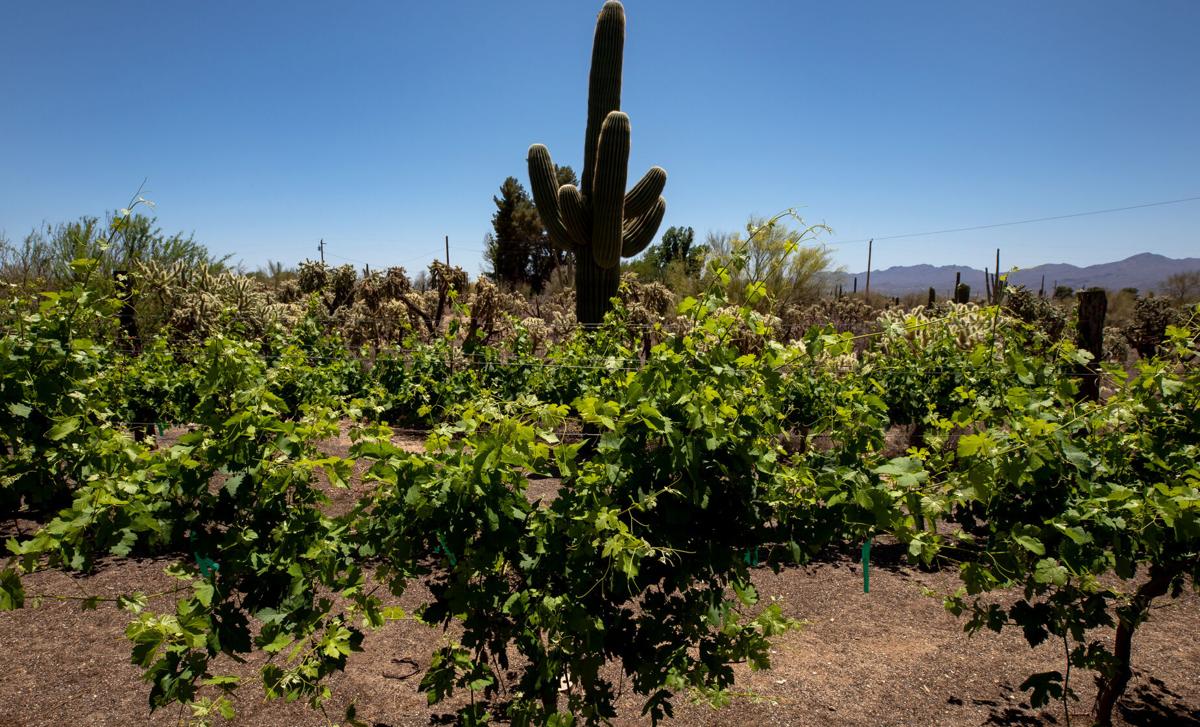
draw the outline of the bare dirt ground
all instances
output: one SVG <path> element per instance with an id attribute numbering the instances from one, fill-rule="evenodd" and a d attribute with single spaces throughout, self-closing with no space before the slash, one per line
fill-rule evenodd
<path id="1" fill-rule="evenodd" d="M 774 572 L 763 566 L 752 577 L 763 599 L 782 598 L 785 614 L 808 622 L 803 630 L 776 638 L 771 671 L 753 672 L 738 665 L 737 698 L 723 710 L 693 703 L 680 694 L 673 725 L 1066 725 L 1061 703 L 1034 711 L 1017 685 L 1034 672 L 1064 668 L 1060 643 L 1030 649 L 1018 630 L 966 636 L 961 621 L 946 613 L 937 599 L 922 595 L 923 587 L 945 592 L 958 586 L 954 572 L 924 572 L 905 565 L 893 548 L 883 544 L 875 549 L 869 593 L 864 593 L 861 569 L 856 560 L 834 554 L 812 566 Z M 187 716 L 176 709 L 148 712 L 148 688 L 129 659 L 130 647 L 123 634 L 129 615 L 108 605 L 83 613 L 76 603 L 45 600 L 40 607 L 0 613 L 0 727 L 170 725 Z M 362 652 L 352 655 L 346 671 L 328 680 L 334 695 L 324 715 L 301 704 L 264 700 L 256 677 L 261 657 L 244 664 L 218 662 L 217 672 L 243 676 L 234 724 L 282 727 L 339 723 L 347 703 L 356 703 L 359 718 L 376 727 L 418 726 L 447 723 L 458 704 L 430 706 L 416 687 L 432 653 L 448 636 L 409 619 L 368 634 Z M 1135 674 L 1121 707 L 1118 725 L 1200 725 L 1200 597 L 1191 592 L 1161 605 L 1134 639 Z M 51 571 L 26 577 L 29 594 L 113 596 L 134 591 L 151 593 L 171 588 L 176 583 L 162 572 L 170 559 L 112 561 L 84 578 Z M 1075 673 L 1072 680 L 1082 699 L 1071 706 L 1071 723 L 1085 725 L 1094 690 L 1090 675 Z M 646 724 L 639 698 L 626 687 L 619 701 L 618 725 Z M 357 480 L 351 491 L 335 491 L 334 508 L 346 508 L 369 488 Z M 399 605 L 412 609 L 428 594 L 416 586 L 405 593 Z M 556 481 L 534 481 L 530 489 L 551 497 Z M 347 440 L 328 442 L 330 453 L 346 454 Z M 161 598 L 150 607 L 169 611 L 171 602 Z"/>

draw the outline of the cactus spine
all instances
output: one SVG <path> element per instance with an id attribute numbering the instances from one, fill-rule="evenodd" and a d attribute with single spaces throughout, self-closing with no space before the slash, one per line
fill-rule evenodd
<path id="1" fill-rule="evenodd" d="M 575 254 L 576 312 L 581 325 L 599 325 L 618 291 L 621 258 L 638 254 L 652 241 L 665 213 L 666 203 L 661 194 L 666 182 L 666 171 L 655 166 L 626 194 L 630 140 L 630 118 L 620 111 L 620 100 L 625 22 L 624 7 L 616 0 L 608 0 L 600 11 L 595 32 L 589 83 L 588 115 L 584 151 L 584 165 L 579 187 L 557 184 L 555 166 L 545 145 L 535 144 L 529 148 L 528 165 L 533 199 L 552 243 Z"/>

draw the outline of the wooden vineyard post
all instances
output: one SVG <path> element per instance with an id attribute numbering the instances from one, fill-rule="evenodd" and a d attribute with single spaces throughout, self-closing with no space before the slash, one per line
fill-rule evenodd
<path id="1" fill-rule="evenodd" d="M 994 305 L 1002 303 L 1002 296 L 1005 283 L 1001 278 L 1000 267 L 1000 249 L 996 250 L 995 266 L 991 286 Z"/>
<path id="2" fill-rule="evenodd" d="M 126 270 L 116 270 L 112 274 L 117 298 L 120 302 L 118 313 L 118 320 L 124 338 L 129 347 L 129 356 L 139 356 L 143 350 L 136 318 L 133 282 L 130 272 Z M 154 423 L 158 421 L 158 412 L 142 403 L 134 407 L 134 418 L 139 421 L 130 423 L 130 429 L 136 441 L 143 441 L 154 432 Z"/>
<path id="3" fill-rule="evenodd" d="M 116 289 L 117 297 L 121 304 L 118 313 L 118 320 L 122 331 L 127 339 L 133 354 L 141 354 L 141 341 L 136 319 L 136 314 L 133 302 L 133 283 L 129 272 L 125 270 L 116 270 L 112 274 Z"/>
<path id="4" fill-rule="evenodd" d="M 1078 308 L 1078 318 L 1076 340 L 1078 347 L 1091 353 L 1093 357 L 1091 364 L 1080 366 L 1080 398 L 1095 401 L 1099 400 L 1099 365 L 1103 352 L 1103 332 L 1107 307 L 1106 293 L 1102 290 L 1089 290 L 1077 292 Z"/>

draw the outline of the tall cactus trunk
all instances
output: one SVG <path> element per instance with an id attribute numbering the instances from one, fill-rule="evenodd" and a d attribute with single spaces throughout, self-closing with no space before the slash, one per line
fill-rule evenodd
<path id="1" fill-rule="evenodd" d="M 576 314 L 578 322 L 586 328 L 598 326 L 603 320 L 604 315 L 611 308 L 610 300 L 618 295 L 620 276 L 620 266 L 606 268 L 602 267 L 589 255 L 579 255 L 576 259 L 575 271 L 576 291 Z"/>

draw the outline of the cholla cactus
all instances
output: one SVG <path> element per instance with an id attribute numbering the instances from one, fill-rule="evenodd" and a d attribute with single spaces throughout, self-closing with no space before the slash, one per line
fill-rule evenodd
<path id="1" fill-rule="evenodd" d="M 1043 333 L 1052 341 L 1057 341 L 1061 336 L 1066 323 L 1066 314 L 1051 301 L 1035 295 L 1023 286 L 1017 286 L 1008 290 L 1004 303 L 1005 311 Z"/>
<path id="2" fill-rule="evenodd" d="M 308 295 L 325 290 L 328 278 L 328 268 L 325 263 L 309 260 L 305 260 L 300 263 L 298 273 L 298 283 L 301 294 Z"/>
<path id="3" fill-rule="evenodd" d="M 327 306 L 331 312 L 335 311 L 340 308 L 351 304 L 354 297 L 354 290 L 357 277 L 355 268 L 350 265 L 342 265 L 331 270 L 327 284 L 325 297 Z"/>
<path id="4" fill-rule="evenodd" d="M 401 300 L 405 293 L 409 292 L 411 285 L 403 267 L 389 267 L 384 273 L 375 272 L 364 276 L 359 282 L 356 292 L 356 298 L 364 304 L 368 310 L 377 311 L 387 302 Z"/>
<path id="5" fill-rule="evenodd" d="M 884 354 L 902 348 L 917 350 L 929 347 L 933 342 L 947 336 L 953 339 L 961 349 L 970 350 L 979 345 L 1002 346 L 1002 337 L 995 336 L 996 322 L 992 316 L 1005 314 L 991 312 L 976 305 L 955 303 L 944 307 L 939 306 L 936 314 L 932 315 L 924 306 L 918 306 L 907 312 L 899 309 L 889 309 L 879 315 L 877 323 L 882 335 L 878 339 L 877 350 Z"/>
<path id="6" fill-rule="evenodd" d="M 1136 303 L 1133 318 L 1124 328 L 1124 336 L 1131 346 L 1136 349 L 1142 358 L 1153 356 L 1164 339 L 1167 326 L 1178 324 L 1182 317 L 1179 310 L 1173 307 L 1168 299 L 1151 296 L 1139 299 Z"/>
<path id="7" fill-rule="evenodd" d="M 450 301 L 451 293 L 458 295 L 464 292 L 468 285 L 468 276 L 462 268 L 456 266 L 452 267 L 439 261 L 433 261 L 429 266 L 429 273 L 431 285 L 436 292 L 437 300 L 433 321 L 434 330 L 439 328 L 445 312 L 446 303 Z"/>
<path id="8" fill-rule="evenodd" d="M 498 288 L 489 280 L 483 278 L 477 281 L 470 307 L 470 318 L 464 343 L 464 347 L 471 349 L 480 344 L 486 344 L 495 332 L 500 312 L 500 298 Z"/>
<path id="9" fill-rule="evenodd" d="M 1122 364 L 1126 363 L 1129 355 L 1129 347 L 1121 328 L 1114 326 L 1106 326 L 1103 331 L 1104 360 L 1113 361 Z"/>
<path id="10" fill-rule="evenodd" d="M 225 322 L 235 323 L 251 333 L 259 334 L 273 326 L 294 320 L 301 311 L 297 306 L 276 303 L 260 282 L 250 277 L 224 271 L 217 271 L 206 265 L 190 266 L 179 263 L 167 266 L 151 261 L 137 264 L 136 280 L 147 294 L 142 298 L 143 312 L 141 319 L 152 331 L 165 326 L 175 338 L 203 338 L 213 332 L 218 324 Z"/>
<path id="11" fill-rule="evenodd" d="M 655 166 L 626 194 L 630 145 L 630 124 L 628 116 L 620 111 L 620 101 L 625 21 L 623 6 L 616 0 L 607 1 L 600 12 L 595 31 L 589 87 L 588 117 L 585 139 L 583 171 L 579 187 L 557 184 L 556 168 L 545 145 L 533 144 L 527 154 L 532 194 L 542 222 L 555 245 L 575 254 L 577 320 L 583 325 L 599 325 L 618 292 L 620 278 L 619 259 L 638 254 L 652 241 L 665 213 L 666 201 L 661 196 L 667 172 Z"/>
<path id="12" fill-rule="evenodd" d="M 721 307 L 712 314 L 716 317 L 725 317 L 729 320 L 728 335 L 729 342 L 743 353 L 760 354 L 775 340 L 780 324 L 780 317 L 770 314 L 729 305 Z"/>
<path id="13" fill-rule="evenodd" d="M 546 321 L 541 318 L 535 317 L 525 317 L 520 322 L 520 328 L 524 330 L 529 340 L 530 352 L 535 353 L 545 344 L 549 341 L 551 331 L 549 326 Z"/>
<path id="14" fill-rule="evenodd" d="M 333 269 L 322 262 L 307 260 L 300 263 L 298 277 L 300 292 L 305 295 L 318 294 L 331 315 L 341 307 L 350 305 L 353 301 L 357 273 L 351 265 L 343 265 Z"/>
<path id="15" fill-rule="evenodd" d="M 840 298 L 828 299 L 803 307 L 790 306 L 781 314 L 781 334 L 786 340 L 802 337 L 809 328 L 830 325 L 837 331 L 861 334 L 873 329 L 878 311 L 861 298 L 845 296 Z"/>

